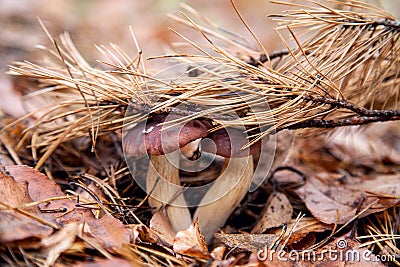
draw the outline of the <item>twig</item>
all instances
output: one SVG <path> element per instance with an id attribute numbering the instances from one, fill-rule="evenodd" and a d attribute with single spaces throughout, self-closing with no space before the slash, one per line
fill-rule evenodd
<path id="1" fill-rule="evenodd" d="M 372 117 L 368 117 L 364 116 L 360 117 L 353 117 L 344 119 L 334 120 L 330 120 L 314 119 L 305 121 L 282 127 L 278 127 L 276 131 L 280 131 L 284 129 L 288 129 L 292 130 L 296 129 L 313 128 L 333 128 L 347 126 L 353 126 L 366 124 L 374 122 L 380 122 L 389 121 L 400 120 L 400 116 L 390 116 L 386 117 L 382 116 Z"/>

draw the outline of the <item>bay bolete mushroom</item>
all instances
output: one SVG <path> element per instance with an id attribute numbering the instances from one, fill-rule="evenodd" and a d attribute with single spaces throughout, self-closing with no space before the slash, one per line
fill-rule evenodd
<path id="1" fill-rule="evenodd" d="M 249 142 L 243 130 L 230 127 L 222 128 L 213 132 L 214 125 L 207 119 L 197 118 L 180 125 L 165 124 L 166 120 L 171 118 L 166 114 L 158 114 L 153 116 L 146 122 L 142 122 L 126 132 L 123 139 L 124 151 L 127 157 L 137 157 L 149 155 L 151 163 L 146 176 L 146 191 L 150 194 L 149 203 L 152 208 L 159 208 L 167 204 L 167 213 L 175 232 L 186 228 L 191 224 L 192 219 L 180 186 L 179 171 L 180 149 L 194 141 L 201 139 L 201 151 L 205 153 L 214 153 L 225 158 L 224 166 L 219 176 L 202 198 L 199 206 L 194 214 L 194 218 L 198 218 L 199 225 L 202 232 L 209 241 L 215 232 L 221 227 L 246 194 L 250 185 L 254 171 L 252 154 L 257 153 L 260 149 L 261 144 L 257 143 L 249 148 L 241 149 Z"/>

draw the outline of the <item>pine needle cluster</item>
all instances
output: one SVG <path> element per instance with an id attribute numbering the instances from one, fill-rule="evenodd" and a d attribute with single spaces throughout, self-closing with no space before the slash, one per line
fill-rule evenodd
<path id="1" fill-rule="evenodd" d="M 399 119 L 400 53 L 400 22 L 389 14 L 375 7 L 357 1 L 345 2 L 327 1 L 339 5 L 341 9 L 333 9 L 328 4 L 304 1 L 305 5 L 272 1 L 290 7 L 287 11 L 271 17 L 279 21 L 276 31 L 281 37 L 284 50 L 270 52 L 265 49 L 232 3 L 244 25 L 254 37 L 257 45 L 251 44 L 239 36 L 221 29 L 190 7 L 183 6 L 182 17 L 171 16 L 174 20 L 196 30 L 208 45 L 201 45 L 173 30 L 183 41 L 184 45 L 178 45 L 173 53 L 155 58 L 172 58 L 188 67 L 183 73 L 172 78 L 160 78 L 156 75 L 147 73 L 140 48 L 133 33 L 132 38 L 138 53 L 134 58 L 112 43 L 110 48 L 103 46 L 96 47 L 108 60 L 100 62 L 102 67 L 95 67 L 88 63 L 76 48 L 68 34 L 63 34 L 58 41 L 46 32 L 52 43 L 50 47 L 40 47 L 47 56 L 40 65 L 27 61 L 14 63 L 10 68 L 10 74 L 27 76 L 38 81 L 41 87 L 32 94 L 43 96 L 50 105 L 32 112 L 23 118 L 35 116 L 33 124 L 28 128 L 20 146 L 30 137 L 33 153 L 42 155 L 35 167 L 40 168 L 60 143 L 80 137 L 90 136 L 95 148 L 97 136 L 120 129 L 126 123 L 133 124 L 145 120 L 149 114 L 172 112 L 182 116 L 173 123 L 183 123 L 196 118 L 210 118 L 216 127 L 245 125 L 253 144 L 269 134 L 285 129 L 315 128 L 330 128 Z M 127 119 L 124 115 L 128 109 L 133 110 Z M 183 53 L 189 46 L 193 53 Z"/>

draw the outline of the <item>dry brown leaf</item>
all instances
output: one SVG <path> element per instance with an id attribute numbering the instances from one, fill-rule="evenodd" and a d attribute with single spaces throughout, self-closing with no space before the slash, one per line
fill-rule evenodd
<path id="1" fill-rule="evenodd" d="M 28 182 L 28 192 L 33 201 L 40 201 L 56 197 L 65 197 L 65 195 L 57 184 L 45 175 L 34 169 L 28 166 L 22 165 L 17 165 L 13 166 L 7 166 L 5 167 L 17 182 Z M 55 220 L 61 224 L 66 224 L 70 222 L 83 222 L 85 218 L 91 217 L 91 213 L 89 209 L 76 209 L 74 201 L 66 198 L 64 199 L 54 200 L 38 205 L 40 209 L 51 210 L 60 210 L 59 212 L 43 213 L 40 215 L 48 220 Z"/>
<path id="2" fill-rule="evenodd" d="M 222 245 L 215 247 L 211 252 L 210 254 L 214 260 L 223 260 L 223 258 L 226 248 L 226 246 Z"/>
<path id="3" fill-rule="evenodd" d="M 343 186 L 340 187 L 330 186 L 314 178 L 309 178 L 303 186 L 295 190 L 297 194 L 305 203 L 307 207 L 314 217 L 323 222 L 329 224 L 345 224 L 354 217 L 364 197 L 363 193 L 355 190 L 351 190 Z"/>
<path id="4" fill-rule="evenodd" d="M 75 223 L 71 223 L 64 226 L 61 230 L 50 236 L 41 240 L 41 245 L 47 249 L 41 251 L 46 255 L 46 266 L 52 266 L 56 261 L 61 254 L 67 250 L 72 246 L 74 242 L 79 229 L 79 225 Z"/>
<path id="5" fill-rule="evenodd" d="M 172 228 L 172 226 L 167 214 L 166 209 L 162 208 L 158 210 L 158 211 L 154 213 L 150 221 L 150 229 L 154 231 L 158 236 L 161 242 L 165 245 L 169 247 L 172 247 L 174 243 L 175 233 Z"/>
<path id="6" fill-rule="evenodd" d="M 210 259 L 211 257 L 208 251 L 207 244 L 205 238 L 201 233 L 198 224 L 197 218 L 190 226 L 188 229 L 184 230 L 178 232 L 175 237 L 173 246 L 173 250 L 177 253 L 198 258 L 206 259 Z"/>
<path id="7" fill-rule="evenodd" d="M 209 266 L 212 267 L 222 267 L 235 266 L 235 264 L 238 260 L 239 257 L 232 256 L 228 257 L 230 258 L 224 259 L 225 252 L 227 247 L 224 245 L 219 245 L 218 247 L 214 248 L 210 254 L 213 259 Z"/>
<path id="8" fill-rule="evenodd" d="M 94 236 L 97 242 L 100 242 L 104 247 L 110 251 L 114 251 L 122 248 L 122 244 L 128 244 L 130 241 L 130 235 L 128 229 L 122 224 L 123 223 L 109 214 L 106 214 L 101 218 L 97 220 L 92 217 L 93 219 L 87 221 L 85 225 L 84 232 L 85 232 Z"/>
<path id="9" fill-rule="evenodd" d="M 17 241 L 32 237 L 43 238 L 50 235 L 53 231 L 52 228 L 15 210 L 9 209 L 9 208 L 14 208 L 24 204 L 32 202 L 29 196 L 28 190 L 28 186 L 26 182 L 21 182 L 17 183 L 11 176 L 7 175 L 4 171 L 0 170 L 0 200 L 4 205 L 0 204 L 0 242 L 4 243 L 9 242 Z M 31 207 L 22 209 L 33 216 L 40 216 L 40 210 L 36 207 Z"/>
<path id="10" fill-rule="evenodd" d="M 329 224 L 325 224 L 315 218 L 311 217 L 303 217 L 301 220 L 293 219 L 291 221 L 287 226 L 288 229 L 294 229 L 293 233 L 292 233 L 287 241 L 287 246 L 301 242 L 302 239 L 307 237 L 308 233 L 320 233 L 326 231 L 332 231 L 333 225 Z M 270 232 L 279 235 L 282 231 L 282 229 L 274 229 L 274 232 Z"/>
<path id="11" fill-rule="evenodd" d="M 227 259 L 223 260 L 216 260 L 211 262 L 209 266 L 208 264 L 207 266 L 212 267 L 230 267 L 237 266 L 238 259 L 236 257 L 232 256 Z"/>
<path id="12" fill-rule="evenodd" d="M 400 175 L 394 175 L 390 176 L 381 176 L 361 178 L 351 177 L 353 183 L 345 184 L 338 183 L 335 179 L 326 178 L 326 183 L 317 178 L 309 178 L 304 185 L 295 190 L 297 194 L 304 202 L 314 217 L 323 222 L 329 224 L 345 224 L 356 215 L 357 210 L 361 210 L 369 208 L 359 216 L 363 217 L 373 213 L 381 211 L 400 203 Z M 367 197 L 368 192 L 374 192 L 372 196 Z M 371 206 L 375 201 L 379 202 Z"/>
<path id="13" fill-rule="evenodd" d="M 382 175 L 376 176 L 372 179 L 364 179 L 362 183 L 356 186 L 360 190 L 365 191 L 370 198 L 372 197 L 370 195 L 378 197 L 379 201 L 363 214 L 361 217 L 366 216 L 373 213 L 379 212 L 388 208 L 400 204 L 400 177 L 399 173 L 394 175 Z M 374 197 L 371 198 L 375 199 Z"/>
<path id="14" fill-rule="evenodd" d="M 285 194 L 277 192 L 270 195 L 264 208 L 261 214 L 261 217 L 250 233 L 262 233 L 266 230 L 270 228 L 282 226 L 280 225 L 289 223 L 292 217 L 293 209 L 291 204 Z"/>
<path id="15" fill-rule="evenodd" d="M 218 233 L 214 235 L 217 238 L 229 247 L 234 248 L 244 249 L 250 251 L 258 251 L 270 246 L 270 245 L 276 241 L 279 235 L 271 234 L 224 234 Z"/>
<path id="16" fill-rule="evenodd" d="M 54 200 L 38 205 L 43 209 L 53 209 L 57 210 L 64 209 L 71 212 L 66 213 L 62 212 L 44 213 L 38 212 L 38 216 L 49 221 L 56 221 L 60 226 L 70 223 L 84 224 L 84 232 L 89 239 L 93 238 L 108 250 L 113 251 L 116 249 L 121 248 L 123 244 L 130 242 L 130 237 L 129 230 L 119 220 L 108 214 L 99 219 L 95 218 L 90 209 L 76 209 L 74 201 L 66 199 Z M 65 197 L 65 195 L 56 183 L 40 172 L 30 167 L 29 166 L 7 166 L 6 168 L 11 174 L 15 180 L 21 183 L 28 183 L 27 190 L 33 201 L 39 201 L 56 197 Z"/>
<path id="17" fill-rule="evenodd" d="M 80 201 L 84 202 L 93 203 L 97 203 L 99 199 L 104 201 L 104 191 L 102 191 L 100 187 L 95 183 L 91 181 L 87 186 L 86 184 L 86 190 L 80 187 L 79 187 L 74 191 L 79 195 Z M 100 217 L 104 216 L 104 214 L 103 209 L 92 209 L 92 212 L 96 218 L 100 218 Z M 91 206 L 95 206 L 98 204 L 95 204 Z M 85 206 L 88 207 L 90 206 Z"/>
<path id="18" fill-rule="evenodd" d="M 317 239 L 316 234 L 315 232 L 309 232 L 309 233 L 305 235 L 300 239 L 294 240 L 290 240 L 289 238 L 288 245 L 291 249 L 298 250 L 304 250 L 309 248 L 315 244 Z M 289 243 L 290 241 L 290 245 Z"/>
<path id="19" fill-rule="evenodd" d="M 159 240 L 159 238 L 154 231 L 147 227 L 146 225 L 142 224 L 138 224 L 136 225 L 126 225 L 132 230 L 131 237 L 131 243 L 135 243 L 138 241 L 150 243 L 157 243 Z"/>
<path id="20" fill-rule="evenodd" d="M 370 125 L 362 127 L 362 132 L 358 127 L 352 128 L 346 128 L 336 129 L 333 135 L 331 136 L 327 145 L 327 149 L 338 159 L 346 164 L 361 165 L 368 166 L 375 169 L 379 169 L 379 163 L 383 161 L 388 161 L 396 164 L 400 163 L 400 156 L 399 152 L 391 142 L 398 137 L 390 136 L 392 132 L 398 134 L 400 128 L 398 122 L 390 122 L 390 123 Z"/>
<path id="21" fill-rule="evenodd" d="M 1 201 L 5 204 L 13 207 L 17 207 L 24 204 L 31 202 L 31 199 L 29 195 L 27 190 L 28 184 L 25 182 L 21 182 L 17 183 L 5 170 L 0 170 L 0 185 L 2 190 L 0 192 Z"/>
<path id="22" fill-rule="evenodd" d="M 280 170 L 274 173 L 273 177 L 272 177 L 274 182 L 277 184 L 290 184 L 301 185 L 304 181 L 303 177 L 298 173 L 296 173 L 290 170 L 284 169 L 282 170 Z"/>

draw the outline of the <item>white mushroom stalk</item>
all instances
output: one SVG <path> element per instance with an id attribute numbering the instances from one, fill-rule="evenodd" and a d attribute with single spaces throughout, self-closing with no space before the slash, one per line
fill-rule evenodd
<path id="1" fill-rule="evenodd" d="M 240 158 L 226 158 L 225 162 L 225 166 L 220 175 L 211 188 L 207 191 L 195 213 L 193 218 L 198 218 L 199 227 L 208 242 L 210 242 L 214 235 L 225 222 L 240 203 L 248 191 L 254 174 L 253 157 L 254 156 L 250 155 L 249 156 Z M 215 200 L 215 196 L 218 196 L 223 195 L 219 199 Z"/>
<path id="2" fill-rule="evenodd" d="M 182 191 L 174 185 L 180 185 L 179 170 L 176 166 L 179 166 L 180 155 L 180 151 L 178 150 L 169 154 L 168 157 L 164 155 L 156 156 L 151 156 L 151 158 L 146 178 L 146 191 L 150 192 L 149 203 L 150 206 L 157 209 L 165 207 L 168 216 L 174 231 L 177 232 L 184 229 L 187 229 L 190 225 L 192 221 L 190 212 L 188 208 Z"/>

